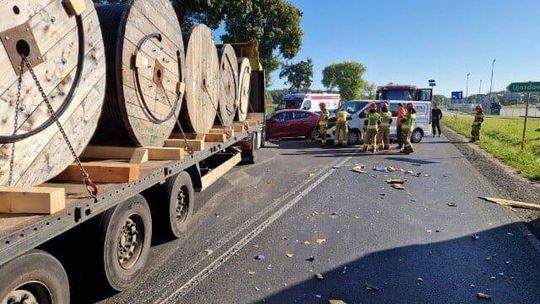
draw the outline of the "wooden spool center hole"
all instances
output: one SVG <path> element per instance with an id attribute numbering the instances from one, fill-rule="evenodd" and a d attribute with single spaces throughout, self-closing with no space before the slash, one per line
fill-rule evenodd
<path id="1" fill-rule="evenodd" d="M 13 6 L 13 9 L 12 7 L 14 14 L 18 15 L 20 14 L 20 10 L 18 6 Z"/>
<path id="2" fill-rule="evenodd" d="M 24 57 L 28 57 L 30 55 L 31 51 L 31 49 L 29 43 L 23 39 L 19 40 L 18 40 L 16 44 L 16 49 L 19 55 Z"/>
<path id="3" fill-rule="evenodd" d="M 159 68 L 156 73 L 157 73 L 157 77 L 160 81 L 162 78 L 162 72 Z"/>

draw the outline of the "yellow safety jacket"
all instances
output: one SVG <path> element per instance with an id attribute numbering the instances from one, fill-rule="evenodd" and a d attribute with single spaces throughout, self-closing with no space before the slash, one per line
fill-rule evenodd
<path id="1" fill-rule="evenodd" d="M 484 120 L 484 116 L 483 112 L 479 112 L 481 113 L 476 113 L 474 118 L 473 125 L 474 126 L 481 126 L 481 125 Z"/>
<path id="2" fill-rule="evenodd" d="M 390 127 L 392 119 L 392 113 L 390 112 L 381 112 L 380 114 L 381 118 L 381 122 L 380 126 L 385 127 Z"/>
<path id="3" fill-rule="evenodd" d="M 414 124 L 416 120 L 416 114 L 410 113 L 412 112 L 407 112 L 403 118 L 402 121 L 402 129 L 406 130 L 410 130 L 414 128 Z"/>
<path id="4" fill-rule="evenodd" d="M 367 116 L 367 120 L 368 124 L 367 125 L 367 129 L 373 130 L 377 130 L 378 129 L 378 125 L 380 121 L 380 117 L 381 118 L 379 114 L 375 112 L 376 113 L 369 113 Z"/>
<path id="5" fill-rule="evenodd" d="M 336 113 L 336 124 L 346 124 L 349 116 L 349 113 L 345 111 L 341 111 Z"/>
<path id="6" fill-rule="evenodd" d="M 326 110 L 322 110 L 321 114 L 318 120 L 318 125 L 322 127 L 326 127 L 329 117 L 329 111 L 325 109 Z"/>

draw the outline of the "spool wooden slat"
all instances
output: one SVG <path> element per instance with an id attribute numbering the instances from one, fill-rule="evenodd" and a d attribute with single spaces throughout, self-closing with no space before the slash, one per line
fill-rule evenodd
<path id="1" fill-rule="evenodd" d="M 210 29 L 206 26 L 201 24 L 194 27 L 190 34 L 186 52 L 186 104 L 185 104 L 182 123 L 185 123 L 188 130 L 198 134 L 206 134 L 212 127 L 215 121 L 218 107 L 220 89 L 219 62 L 217 51 Z"/>
<path id="2" fill-rule="evenodd" d="M 181 109 L 183 96 L 183 91 L 177 90 L 184 81 L 184 67 L 185 53 L 180 24 L 169 0 L 132 0 L 126 4 L 100 5 L 96 7 L 101 22 L 106 50 L 108 83 L 104 111 L 92 143 L 98 145 L 131 146 L 148 146 L 161 147 L 172 132 Z"/>
<path id="3" fill-rule="evenodd" d="M 239 62 L 239 99 L 238 116 L 237 114 L 238 121 L 242 122 L 246 120 L 249 108 L 250 85 L 251 77 L 251 73 L 252 69 L 248 58 L 242 58 Z"/>
<path id="4" fill-rule="evenodd" d="M 78 17 L 67 12 L 63 0 L 38 0 L 36 1 L 0 1 L 0 76 L 0 138 L 0 185 L 8 185 L 12 142 L 15 142 L 13 174 L 12 186 L 26 187 L 41 184 L 60 173 L 73 162 L 73 158 L 54 121 L 51 117 L 36 84 L 27 70 L 22 74 L 20 112 L 18 116 L 18 139 L 9 138 L 13 134 L 18 82 L 19 66 L 22 54 L 26 54 L 40 83 L 68 136 L 77 154 L 81 154 L 95 131 L 100 114 L 105 92 L 105 64 L 103 40 L 97 15 L 91 0 L 85 0 L 85 8 Z"/>
<path id="5" fill-rule="evenodd" d="M 231 126 L 234 120 L 236 114 L 236 110 L 239 106 L 239 102 L 238 65 L 238 61 L 233 46 L 226 44 L 219 49 L 220 61 L 220 68 L 221 82 L 219 104 L 219 112 L 220 118 L 218 122 L 225 126 Z"/>

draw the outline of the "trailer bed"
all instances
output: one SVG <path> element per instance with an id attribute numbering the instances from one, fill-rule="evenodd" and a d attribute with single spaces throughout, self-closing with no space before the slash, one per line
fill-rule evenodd
<path id="1" fill-rule="evenodd" d="M 42 186 L 64 188 L 66 193 L 66 208 L 58 213 L 51 215 L 0 214 L 0 265 L 27 251 L 32 249 L 71 229 L 76 226 L 157 184 L 164 182 L 167 178 L 195 165 L 251 136 L 253 132 L 260 131 L 261 127 L 250 127 L 248 132 L 237 134 L 224 143 L 206 143 L 205 150 L 197 152 L 181 161 L 149 161 L 140 165 L 141 178 L 137 181 L 131 183 L 117 184 L 98 184 L 99 192 L 97 201 L 90 197 L 82 184 L 66 183 L 47 183 Z"/>

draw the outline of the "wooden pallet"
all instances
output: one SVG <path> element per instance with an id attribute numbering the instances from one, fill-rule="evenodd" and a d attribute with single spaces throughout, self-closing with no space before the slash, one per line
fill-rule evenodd
<path id="1" fill-rule="evenodd" d="M 103 160 L 130 160 L 130 163 L 140 164 L 150 160 L 159 161 L 168 161 L 183 160 L 185 157 L 185 151 L 183 148 L 173 147 L 144 147 L 140 148 L 132 147 L 95 146 L 94 146 L 88 146 L 82 154 L 80 158 Z"/>
<path id="2" fill-rule="evenodd" d="M 165 147 L 169 147 L 182 148 L 191 147 L 193 151 L 200 151 L 204 150 L 205 146 L 205 142 L 204 140 L 196 139 L 169 139 L 165 141 Z"/>
<path id="3" fill-rule="evenodd" d="M 63 188 L 41 187 L 18 188 L 14 187 L 0 187 L 0 213 L 19 214 L 44 214 L 48 215 L 53 214 L 65 209 L 66 201 L 65 191 Z"/>

